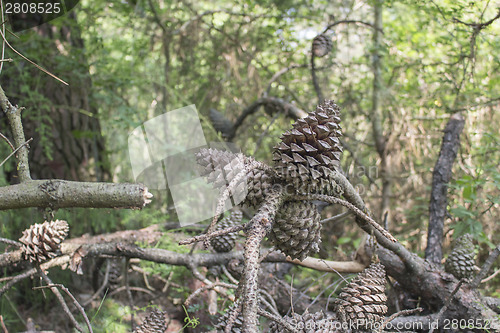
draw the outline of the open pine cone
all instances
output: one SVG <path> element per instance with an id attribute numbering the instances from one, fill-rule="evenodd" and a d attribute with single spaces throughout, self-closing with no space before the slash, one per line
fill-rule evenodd
<path id="1" fill-rule="evenodd" d="M 453 274 L 457 279 L 466 278 L 470 278 L 474 275 L 475 255 L 475 249 L 473 243 L 473 239 L 471 234 L 465 234 L 457 239 L 454 246 L 452 251 L 448 257 L 445 263 L 445 270 L 449 273 Z"/>
<path id="2" fill-rule="evenodd" d="M 224 190 L 236 176 L 243 172 L 245 168 L 253 163 L 258 163 L 253 158 L 247 157 L 240 153 L 236 154 L 231 152 L 209 148 L 210 149 L 202 148 L 196 155 L 197 162 L 201 167 L 201 176 L 206 176 L 208 182 L 212 184 L 214 188 Z M 273 182 L 273 176 L 269 169 L 265 168 L 251 168 L 245 176 L 235 187 L 232 193 L 237 195 L 247 193 L 241 204 L 252 207 L 258 207 L 263 201 Z"/>
<path id="3" fill-rule="evenodd" d="M 373 263 L 364 270 L 345 287 L 341 290 L 338 299 L 334 300 L 338 317 L 340 318 L 344 315 L 349 324 L 358 329 L 376 329 L 383 320 L 388 308 L 386 305 L 387 297 L 385 294 L 385 268 L 379 263 Z"/>
<path id="4" fill-rule="evenodd" d="M 291 201 L 285 203 L 277 213 L 269 238 L 274 245 L 285 254 L 294 259 L 304 260 L 312 251 L 314 253 L 319 251 L 320 235 L 321 228 L 320 219 L 320 214 L 315 204 L 309 201 Z"/>
<path id="5" fill-rule="evenodd" d="M 212 238 L 210 242 L 212 246 L 216 252 L 227 252 L 231 251 L 234 247 L 237 236 L 237 233 L 231 233 L 223 235 Z M 241 211 L 234 211 L 232 213 L 217 224 L 216 231 L 220 230 L 237 225 L 237 224 L 241 223 L 242 215 Z"/>
<path id="6" fill-rule="evenodd" d="M 315 193 L 339 196 L 341 190 L 331 177 L 339 168 L 342 149 L 339 138 L 342 134 L 340 124 L 340 108 L 332 101 L 325 100 L 314 112 L 310 112 L 307 117 L 298 119 L 291 130 L 287 131 L 282 135 L 280 143 L 274 147 L 273 158 L 277 175 L 287 184 L 293 185 L 296 191 L 303 193 Z"/>
<path id="7" fill-rule="evenodd" d="M 68 222 L 61 220 L 57 220 L 55 221 L 46 221 L 42 224 L 35 224 L 31 226 L 23 232 L 23 236 L 19 239 L 22 244 L 22 250 L 26 259 L 28 259 L 32 262 L 42 262 L 52 258 L 56 257 L 60 247 L 60 243 L 65 239 L 68 234 L 69 229 Z"/>

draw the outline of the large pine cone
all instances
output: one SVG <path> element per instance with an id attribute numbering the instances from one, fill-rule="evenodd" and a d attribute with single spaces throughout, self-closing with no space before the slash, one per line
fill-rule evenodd
<path id="1" fill-rule="evenodd" d="M 325 314 L 321 311 L 314 313 L 310 313 L 306 311 L 303 315 L 293 314 L 292 317 L 287 316 L 283 319 L 291 325 L 295 329 L 292 331 L 290 331 L 275 322 L 271 323 L 270 328 L 270 333 L 330 333 L 337 332 L 333 317 Z"/>
<path id="2" fill-rule="evenodd" d="M 237 236 L 237 233 L 231 233 L 220 236 L 211 239 L 211 244 L 216 252 L 227 252 L 231 251 L 234 247 Z M 240 223 L 242 218 L 242 214 L 241 211 L 234 211 L 232 213 L 217 224 L 216 231 L 224 229 L 230 227 L 234 226 Z"/>
<path id="3" fill-rule="evenodd" d="M 331 38 L 324 34 L 320 34 L 313 39 L 312 47 L 312 51 L 316 57 L 322 57 L 326 55 L 331 51 L 333 44 Z"/>
<path id="4" fill-rule="evenodd" d="M 321 228 L 320 219 L 320 214 L 315 204 L 309 201 L 298 202 L 296 201 L 290 201 L 285 203 L 277 213 L 269 238 L 274 245 L 285 254 L 294 259 L 304 260 L 312 251 L 314 253 L 319 251 L 320 235 Z"/>
<path id="5" fill-rule="evenodd" d="M 68 234 L 69 229 L 68 222 L 61 220 L 57 220 L 55 221 L 46 221 L 42 224 L 34 224 L 24 231 L 20 241 L 23 244 L 22 248 L 25 258 L 30 260 L 30 262 L 42 262 L 48 259 L 56 257 L 60 247 L 60 243 L 65 239 Z"/>
<path id="6" fill-rule="evenodd" d="M 359 330 L 365 329 L 369 330 L 378 328 L 384 318 L 384 316 L 388 309 L 386 305 L 387 297 L 385 294 L 385 268 L 379 263 L 373 263 L 362 272 L 347 285 L 341 292 L 339 296 L 335 301 L 336 309 L 338 317 L 342 318 L 342 313 L 344 314 L 349 325 Z"/>
<path id="7" fill-rule="evenodd" d="M 297 120 L 292 129 L 284 133 L 281 138 L 281 142 L 274 148 L 273 158 L 277 175 L 288 184 L 292 184 L 297 191 L 304 193 L 317 193 L 338 196 L 341 190 L 330 177 L 339 168 L 342 149 L 339 138 L 342 134 L 340 124 L 340 108 L 332 101 L 327 100 L 317 107 L 316 111 L 309 113 L 307 117 Z"/>
<path id="8" fill-rule="evenodd" d="M 214 188 L 224 190 L 237 175 L 244 171 L 244 167 L 256 162 L 252 157 L 247 157 L 240 153 L 236 154 L 228 151 L 224 151 L 210 148 L 208 149 L 203 148 L 196 155 L 197 162 L 201 167 L 201 176 L 206 176 L 209 183 L 212 183 Z M 273 178 L 271 172 L 266 168 L 252 168 L 246 175 L 236 186 L 232 193 L 239 200 L 243 200 L 242 204 L 251 207 L 258 207 L 263 201 L 273 182 Z M 240 195 L 247 193 L 245 197 L 241 199 Z"/>
<path id="9" fill-rule="evenodd" d="M 454 275 L 458 279 L 466 278 L 470 278 L 474 275 L 475 255 L 475 251 L 473 243 L 473 239 L 471 234 L 465 234 L 457 239 L 455 242 L 455 246 L 445 262 L 445 270 L 450 273 Z"/>
<path id="10" fill-rule="evenodd" d="M 165 318 L 165 314 L 162 310 L 154 309 L 146 318 L 142 324 L 134 330 L 134 333 L 164 333 L 167 328 L 167 324 Z"/>

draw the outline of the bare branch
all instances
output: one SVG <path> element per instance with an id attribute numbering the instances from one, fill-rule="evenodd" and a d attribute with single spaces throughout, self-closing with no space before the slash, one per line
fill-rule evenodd
<path id="1" fill-rule="evenodd" d="M 25 144 L 26 140 L 21 119 L 21 113 L 22 109 L 12 105 L 8 99 L 2 87 L 0 85 L 0 106 L 6 115 L 9 122 L 12 134 L 14 138 L 14 145 L 19 148 L 18 159 L 17 169 L 19 178 L 21 182 L 25 182 L 31 180 L 29 168 L 28 155 L 28 148 Z"/>
<path id="2" fill-rule="evenodd" d="M 50 287 L 49 287 L 56 297 L 60 303 L 64 311 L 68 316 L 75 327 L 79 332 L 83 332 L 83 329 L 76 320 L 65 301 L 62 295 L 59 291 L 57 287 L 53 286 L 54 285 L 53 283 L 42 270 L 39 266 L 37 266 L 37 270 L 39 274 L 45 281 Z M 92 333 L 92 331 L 91 326 L 89 329 L 91 333 Z"/>
<path id="3" fill-rule="evenodd" d="M 496 260 L 500 255 L 500 244 L 498 244 L 496 248 L 492 251 L 486 260 L 481 268 L 480 272 L 478 273 L 472 282 L 471 285 L 472 288 L 476 289 L 480 284 L 489 271 Z"/>
<path id="4" fill-rule="evenodd" d="M 50 208 L 85 207 L 92 208 L 142 208 L 151 201 L 152 195 L 145 186 L 138 184 L 129 184 L 125 183 L 121 184 L 92 182 L 80 182 L 60 180 L 32 180 L 32 181 L 10 186 L 0 187 L 0 210 L 23 208 L 31 207 Z"/>

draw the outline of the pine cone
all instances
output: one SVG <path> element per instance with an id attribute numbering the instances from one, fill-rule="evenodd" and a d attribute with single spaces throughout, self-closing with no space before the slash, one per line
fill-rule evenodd
<path id="1" fill-rule="evenodd" d="M 219 332 L 223 332 L 227 325 L 228 325 L 229 319 L 229 318 L 234 311 L 235 304 L 232 304 L 226 311 L 219 319 L 218 323 L 214 326 L 218 333 Z M 233 323 L 232 327 L 231 332 L 236 333 L 240 333 L 242 332 L 243 318 L 241 312 L 240 312 Z"/>
<path id="2" fill-rule="evenodd" d="M 213 126 L 216 131 L 221 132 L 222 136 L 227 138 L 231 136 L 234 130 L 234 127 L 231 121 L 230 121 L 220 112 L 214 109 L 210 109 L 209 112 L 209 118 L 212 123 Z"/>
<path id="3" fill-rule="evenodd" d="M 474 273 L 475 257 L 475 249 L 473 243 L 473 238 L 471 234 L 465 234 L 457 239 L 454 246 L 452 251 L 448 257 L 445 263 L 445 271 L 454 275 L 458 279 L 466 278 L 468 279 L 472 277 Z"/>
<path id="4" fill-rule="evenodd" d="M 334 317 L 327 315 L 321 311 L 312 314 L 306 311 L 303 315 L 299 315 L 295 313 L 291 317 L 289 316 L 282 318 L 287 322 L 295 329 L 291 332 L 284 327 L 273 321 L 270 326 L 270 332 L 273 333 L 330 333 L 337 332 L 336 327 L 334 323 Z"/>
<path id="5" fill-rule="evenodd" d="M 247 157 L 240 153 L 236 154 L 231 152 L 208 148 L 210 149 L 201 149 L 196 155 L 197 162 L 201 167 L 201 176 L 206 176 L 209 183 L 212 183 L 214 188 L 224 190 L 237 175 L 244 171 L 245 167 L 257 162 L 252 157 Z M 262 168 L 253 168 L 248 171 L 247 176 L 240 181 L 232 192 L 238 200 L 243 199 L 242 204 L 251 207 L 257 207 L 262 203 L 267 192 L 272 187 L 273 177 L 269 170 Z M 245 198 L 240 198 L 239 195 L 246 193 Z"/>
<path id="6" fill-rule="evenodd" d="M 331 51 L 333 44 L 331 38 L 326 35 L 322 34 L 320 34 L 313 39 L 312 47 L 312 51 L 316 57 L 322 57 L 326 55 Z"/>
<path id="7" fill-rule="evenodd" d="M 30 260 L 30 262 L 42 262 L 48 259 L 56 257 L 60 247 L 60 243 L 65 239 L 68 234 L 69 229 L 68 222 L 61 220 L 57 220 L 55 221 L 46 221 L 42 224 L 34 224 L 24 231 L 20 241 L 23 245 L 22 248 L 25 258 Z"/>
<path id="8" fill-rule="evenodd" d="M 357 329 L 376 329 L 379 325 L 388 309 L 386 305 L 387 297 L 385 294 L 385 268 L 379 263 L 372 263 L 369 267 L 364 270 L 344 288 L 343 288 L 335 302 L 337 315 L 340 319 L 344 313 L 347 323 Z"/>
<path id="9" fill-rule="evenodd" d="M 297 191 L 304 193 L 317 193 L 338 196 L 341 191 L 340 187 L 332 180 L 331 176 L 340 166 L 340 160 L 343 149 L 338 138 L 342 135 L 340 124 L 340 108 L 332 101 L 325 101 L 306 117 L 297 120 L 292 129 L 284 133 L 281 138 L 281 142 L 274 148 L 273 158 L 277 175 L 288 184 L 292 184 Z"/>
<path id="10" fill-rule="evenodd" d="M 110 263 L 110 268 L 108 278 L 109 289 L 114 290 L 118 289 L 121 283 L 122 269 L 123 269 L 122 260 L 121 258 L 114 258 L 112 259 L 108 259 Z"/>
<path id="11" fill-rule="evenodd" d="M 211 244 L 216 252 L 230 252 L 234 248 L 236 239 L 237 237 L 237 233 L 231 233 L 220 236 L 211 239 Z M 216 231 L 220 230 L 240 224 L 242 217 L 241 211 L 234 211 L 227 217 L 223 219 L 217 224 Z"/>
<path id="12" fill-rule="evenodd" d="M 134 333 L 164 333 L 167 328 L 167 324 L 165 318 L 165 314 L 162 310 L 154 309 L 146 318 L 143 323 L 134 330 Z"/>
<path id="13" fill-rule="evenodd" d="M 277 214 L 269 236 L 269 238 L 274 245 L 285 254 L 294 259 L 304 260 L 312 251 L 314 253 L 319 251 L 320 235 L 321 228 L 320 219 L 320 214 L 315 204 L 309 201 L 300 202 L 294 201 L 289 201 L 284 204 Z"/>

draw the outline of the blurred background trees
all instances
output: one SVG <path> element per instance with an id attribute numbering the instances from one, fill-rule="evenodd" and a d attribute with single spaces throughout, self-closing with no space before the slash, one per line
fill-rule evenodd
<path id="1" fill-rule="evenodd" d="M 333 99 L 341 106 L 344 143 L 343 168 L 377 218 L 386 216 L 390 231 L 406 246 L 422 256 L 426 246 L 432 172 L 438 156 L 444 128 L 451 114 L 461 111 L 466 119 L 448 193 L 448 207 L 444 230 L 445 254 L 452 240 L 465 233 L 472 233 L 478 246 L 480 263 L 500 240 L 499 208 L 500 202 L 500 132 L 499 60 L 500 28 L 498 21 L 480 26 L 496 17 L 498 9 L 488 1 L 377 1 L 381 11 L 379 38 L 374 40 L 375 1 L 348 0 L 335 2 L 311 0 L 249 1 L 162 1 L 150 0 L 122 1 L 82 0 L 71 14 L 35 29 L 19 33 L 19 39 L 9 36 L 10 43 L 26 56 L 68 82 L 70 86 L 64 87 L 7 50 L 15 62 L 3 64 L 0 81 L 14 102 L 25 107 L 24 120 L 28 137 L 36 138 L 31 145 L 32 172 L 40 178 L 107 180 L 133 182 L 127 151 L 127 134 L 148 119 L 190 104 L 196 104 L 208 141 L 221 141 L 222 137 L 209 122 L 209 109 L 216 109 L 233 123 L 249 105 L 262 97 L 277 97 L 305 111 L 313 111 L 318 101 L 311 77 L 310 51 L 313 38 L 330 26 L 333 48 L 327 56 L 315 60 L 317 78 L 325 98 Z M 140 212 L 64 210 L 56 212 L 57 217 L 75 221 L 72 236 L 88 233 L 94 234 L 173 221 L 175 217 L 169 193 L 155 192 L 155 203 Z M 270 163 L 272 147 L 281 133 L 290 126 L 291 119 L 282 113 L 262 108 L 246 118 L 232 139 L 243 152 Z M 321 258 L 349 259 L 363 236 L 351 221 L 354 217 L 347 215 L 342 220 L 324 225 Z M 17 287 L 15 296 L 0 299 L 0 311 L 13 327 L 23 327 L 20 311 L 47 310 L 41 297 L 21 302 L 30 292 L 28 284 Z M 32 210 L 1 212 L 3 236 L 18 239 L 20 230 L 35 222 L 43 222 L 44 211 Z M 143 268 L 172 280 L 180 286 L 169 297 L 182 298 L 190 287 L 182 284 L 183 269 L 145 263 Z M 298 286 L 318 292 L 339 278 L 333 275 L 310 285 L 317 273 L 294 267 Z M 108 325 L 124 314 L 111 301 L 95 316 L 105 331 L 125 329 Z M 3 166 L 0 176 L 2 186 L 15 181 L 12 176 L 15 165 L 13 159 Z M 500 280 L 498 276 L 484 287 L 490 295 L 500 297 Z M 179 251 L 175 238 L 163 238 L 159 246 Z M 325 217 L 336 215 L 342 210 L 330 206 L 324 213 Z M 0 147 L 1 156 L 7 156 L 10 148 L 4 143 Z M 68 273 L 60 272 L 62 279 L 72 280 Z M 374 122 L 378 123 L 380 131 L 374 134 Z M 374 89 L 374 72 L 378 83 Z M 378 104 L 374 110 L 374 93 Z"/>

